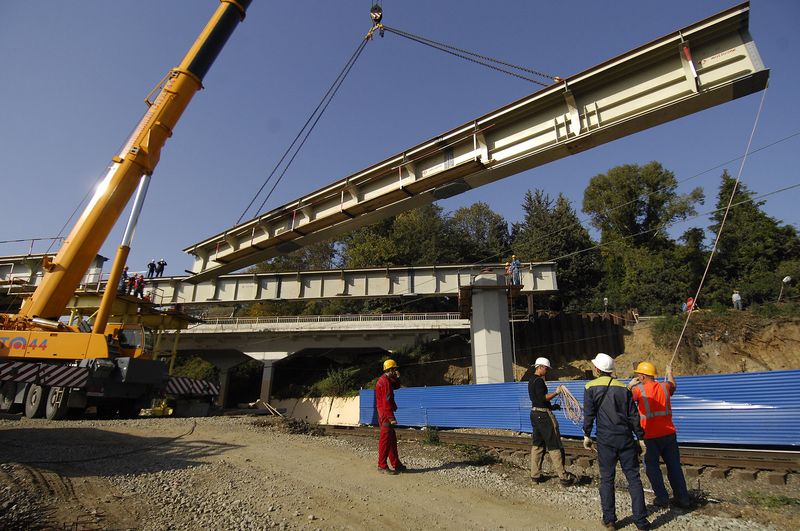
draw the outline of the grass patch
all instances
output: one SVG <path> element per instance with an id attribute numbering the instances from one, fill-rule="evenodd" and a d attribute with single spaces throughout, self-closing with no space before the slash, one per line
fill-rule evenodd
<path id="1" fill-rule="evenodd" d="M 440 445 L 439 431 L 436 427 L 426 426 L 424 430 L 422 441 L 423 444 L 436 445 Z"/>
<path id="2" fill-rule="evenodd" d="M 756 505 L 769 508 L 775 508 L 796 506 L 800 506 L 800 499 L 781 495 L 773 495 L 755 492 L 751 492 L 747 494 L 750 502 Z"/>
<path id="3" fill-rule="evenodd" d="M 494 464 L 498 462 L 498 459 L 485 448 L 473 445 L 455 444 L 451 446 L 461 453 L 467 460 L 468 464 L 476 466 L 484 466 Z"/>

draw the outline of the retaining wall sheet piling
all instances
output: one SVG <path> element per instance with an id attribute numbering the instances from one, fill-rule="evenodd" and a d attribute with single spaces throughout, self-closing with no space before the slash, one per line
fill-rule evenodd
<path id="1" fill-rule="evenodd" d="M 678 440 L 683 443 L 800 446 L 800 393 L 798 389 L 800 370 L 676 377 L 678 388 L 672 399 L 673 419 L 678 431 Z M 495 384 L 402 388 L 394 392 L 398 408 L 396 415 L 399 426 L 430 426 L 445 428 L 494 428 L 531 433 L 529 413 L 531 405 L 527 392 L 527 382 Z M 360 394 L 360 424 L 378 425 L 373 390 L 362 390 Z M 549 382 L 550 391 L 562 383 L 582 403 L 586 380 Z M 582 428 L 567 420 L 562 411 L 555 411 L 564 436 L 582 436 Z"/>

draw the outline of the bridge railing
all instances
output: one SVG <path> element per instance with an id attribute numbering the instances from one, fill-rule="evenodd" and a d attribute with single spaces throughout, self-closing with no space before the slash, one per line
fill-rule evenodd
<path id="1" fill-rule="evenodd" d="M 456 312 L 442 312 L 436 313 L 372 314 L 315 315 L 281 316 L 240 317 L 222 318 L 205 318 L 202 325 L 252 325 L 256 324 L 305 323 L 340 322 L 363 322 L 408 321 L 453 320 L 461 320 L 460 314 Z"/>

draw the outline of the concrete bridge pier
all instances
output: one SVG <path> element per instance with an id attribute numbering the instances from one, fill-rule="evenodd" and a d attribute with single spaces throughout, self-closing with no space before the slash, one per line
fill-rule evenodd
<path id="1" fill-rule="evenodd" d="M 513 356 L 508 311 L 508 291 L 504 276 L 491 272 L 477 274 L 472 284 L 472 310 L 471 329 L 474 384 L 514 382 L 512 360 Z"/>

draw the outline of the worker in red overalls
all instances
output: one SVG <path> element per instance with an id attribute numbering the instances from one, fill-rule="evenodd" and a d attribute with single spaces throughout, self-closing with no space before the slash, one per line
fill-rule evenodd
<path id="1" fill-rule="evenodd" d="M 636 377 L 632 379 L 629 385 L 631 389 L 633 399 L 637 404 L 646 447 L 644 459 L 645 471 L 656 497 L 654 505 L 658 507 L 667 507 L 670 502 L 659 463 L 662 459 L 667 469 L 668 479 L 673 492 L 675 505 L 681 508 L 690 508 L 690 500 L 684 475 L 681 467 L 680 456 L 675 427 L 672 420 L 671 396 L 677 388 L 670 365 L 666 368 L 666 382 L 656 382 L 656 368 L 651 362 L 640 362 L 635 370 Z"/>
<path id="2" fill-rule="evenodd" d="M 397 409 L 394 397 L 394 389 L 400 388 L 400 380 L 397 363 L 391 359 L 387 359 L 383 365 L 383 374 L 376 383 L 375 392 L 376 404 L 380 429 L 378 452 L 378 468 L 380 472 L 395 475 L 407 469 L 401 464 L 398 456 L 397 441 L 395 430 L 397 423 L 394 413 Z M 391 469 L 387 467 L 387 458 L 392 467 Z"/>

